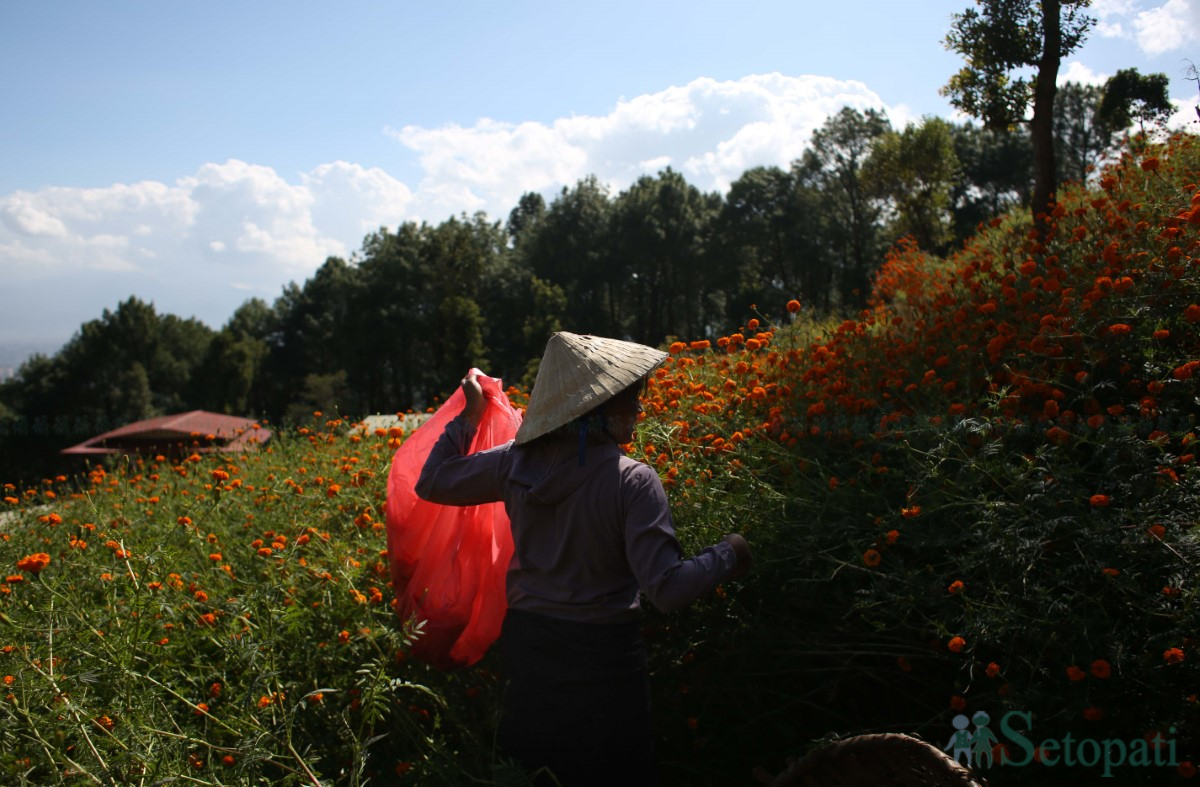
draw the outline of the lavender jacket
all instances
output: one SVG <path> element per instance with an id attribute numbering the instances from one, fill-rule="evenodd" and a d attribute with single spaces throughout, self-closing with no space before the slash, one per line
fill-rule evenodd
<path id="1" fill-rule="evenodd" d="M 511 442 L 495 448 L 467 455 L 475 429 L 461 416 L 450 422 L 428 457 L 415 488 L 420 498 L 445 505 L 473 505 L 503 501 L 511 523 L 515 552 L 506 576 L 508 606 L 559 618 L 590 622 L 619 622 L 638 618 L 640 588 L 655 607 L 667 613 L 685 606 L 715 588 L 736 566 L 736 554 L 729 543 L 720 542 L 685 560 L 673 528 L 667 499 L 660 479 L 651 467 L 626 457 L 615 443 L 588 444 L 585 463 L 580 466 L 577 441 L 547 436 L 518 447 Z"/>

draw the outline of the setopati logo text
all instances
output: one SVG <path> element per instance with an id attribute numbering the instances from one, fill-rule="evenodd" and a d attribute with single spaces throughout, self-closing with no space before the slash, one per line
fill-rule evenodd
<path id="1" fill-rule="evenodd" d="M 1140 767 L 1177 766 L 1175 740 L 1157 732 L 1151 736 L 1126 740 L 1115 738 L 1099 739 L 1074 737 L 1068 733 L 1060 738 L 1036 739 L 1032 732 L 1032 713 L 1012 710 L 1000 718 L 999 729 L 1006 742 L 1001 740 L 988 726 L 992 720 L 986 712 L 978 711 L 970 719 L 961 713 L 952 720 L 956 731 L 945 748 L 955 760 L 977 768 L 998 765 L 1019 767 L 1037 763 L 1046 767 L 1062 766 L 1103 767 L 1103 777 L 1111 777 L 1113 769 L 1124 766 Z M 1172 736 L 1177 729 L 1170 727 L 1169 732 Z"/>

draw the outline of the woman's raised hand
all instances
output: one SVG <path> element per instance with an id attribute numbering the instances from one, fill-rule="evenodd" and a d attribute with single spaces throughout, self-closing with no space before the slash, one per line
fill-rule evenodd
<path id="1" fill-rule="evenodd" d="M 477 426 L 480 422 L 486 408 L 486 402 L 481 385 L 478 380 L 479 374 L 476 370 L 472 370 L 461 382 L 461 387 L 466 398 L 466 403 L 463 413 L 472 426 Z"/>

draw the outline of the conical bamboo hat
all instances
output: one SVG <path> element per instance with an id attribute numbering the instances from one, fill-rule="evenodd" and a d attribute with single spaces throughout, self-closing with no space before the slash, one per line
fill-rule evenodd
<path id="1" fill-rule="evenodd" d="M 588 335 L 559 332 L 551 336 L 540 364 L 524 417 L 515 439 L 516 444 L 526 443 L 576 419 L 637 382 L 665 360 L 668 353 L 636 343 Z"/>

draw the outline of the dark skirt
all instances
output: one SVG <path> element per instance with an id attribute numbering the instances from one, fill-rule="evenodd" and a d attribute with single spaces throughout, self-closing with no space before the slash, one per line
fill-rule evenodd
<path id="1" fill-rule="evenodd" d="M 506 682 L 497 741 L 503 755 L 517 760 L 531 775 L 544 768 L 534 784 L 582 787 L 589 785 L 651 785 L 656 784 L 648 675 L 639 622 L 604 624 L 579 623 L 511 609 L 504 620 L 501 638 L 504 675 Z"/>

